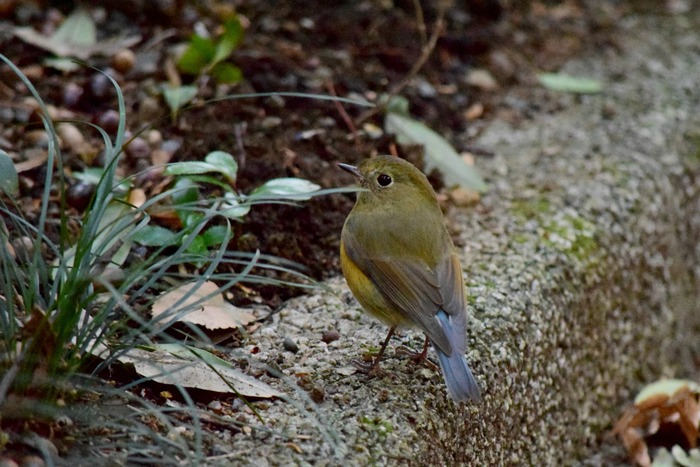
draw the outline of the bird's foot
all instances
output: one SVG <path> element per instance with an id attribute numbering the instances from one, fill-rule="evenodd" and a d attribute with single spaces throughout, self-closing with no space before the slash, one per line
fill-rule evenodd
<path id="1" fill-rule="evenodd" d="M 438 371 L 439 369 L 437 365 L 436 365 L 427 358 L 427 347 L 422 352 L 418 352 L 407 347 L 402 345 L 396 348 L 396 354 L 407 355 L 416 364 L 421 364 L 425 366 L 434 371 Z"/>
<path id="2" fill-rule="evenodd" d="M 367 361 L 353 360 L 351 362 L 358 370 L 361 373 L 367 375 L 368 378 L 391 376 L 391 374 L 380 367 L 378 359 L 373 360 L 368 362 Z"/>

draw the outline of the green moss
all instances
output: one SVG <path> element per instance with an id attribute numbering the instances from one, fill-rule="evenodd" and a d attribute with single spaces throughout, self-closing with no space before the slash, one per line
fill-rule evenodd
<path id="1" fill-rule="evenodd" d="M 384 438 L 390 433 L 394 431 L 393 425 L 389 421 L 376 417 L 371 418 L 366 416 L 361 416 L 358 420 L 364 427 L 367 430 L 378 435 L 380 438 Z"/>
<path id="2" fill-rule="evenodd" d="M 596 237 L 596 231 L 595 226 L 584 218 L 571 215 L 565 215 L 562 219 L 552 220 L 543 226 L 545 241 L 547 245 L 561 252 L 570 254 L 579 260 L 587 263 L 591 261 L 596 257 L 595 252 L 599 247 Z"/>
<path id="3" fill-rule="evenodd" d="M 534 218 L 538 218 L 542 215 L 550 211 L 551 205 L 550 201 L 543 197 L 536 197 L 538 198 L 522 199 L 516 200 L 512 203 L 511 210 L 515 215 L 524 218 L 526 221 Z"/>
<path id="4" fill-rule="evenodd" d="M 531 238 L 530 236 L 522 233 L 516 233 L 511 236 L 511 239 L 516 243 L 520 244 L 524 244 L 528 242 Z"/>

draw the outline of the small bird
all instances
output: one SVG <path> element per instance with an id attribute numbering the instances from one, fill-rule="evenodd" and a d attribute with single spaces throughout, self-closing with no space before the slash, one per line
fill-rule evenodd
<path id="1" fill-rule="evenodd" d="M 363 189 L 358 193 L 356 204 L 346 219 L 341 236 L 340 256 L 342 270 L 351 291 L 365 310 L 391 327 L 377 357 L 369 367 L 369 373 L 376 371 L 385 349 L 397 326 L 416 327 L 426 334 L 425 346 L 419 358 L 425 358 L 429 340 L 435 349 L 448 391 L 453 401 L 480 400 L 479 387 L 466 362 L 466 308 L 461 266 L 452 241 L 443 222 L 443 217 L 434 191 L 424 174 L 407 161 L 391 156 L 377 156 L 364 161 L 356 167 L 345 164 L 338 164 L 340 168 L 354 175 Z"/>

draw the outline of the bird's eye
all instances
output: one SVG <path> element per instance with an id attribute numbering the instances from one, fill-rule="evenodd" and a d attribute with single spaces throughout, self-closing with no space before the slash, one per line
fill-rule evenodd
<path id="1" fill-rule="evenodd" d="M 377 181 L 380 186 L 385 187 L 386 187 L 392 184 L 393 180 L 392 179 L 389 175 L 382 173 L 377 177 Z"/>

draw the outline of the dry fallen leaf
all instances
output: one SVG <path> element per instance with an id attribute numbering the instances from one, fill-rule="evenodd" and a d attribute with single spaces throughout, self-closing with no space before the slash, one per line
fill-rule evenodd
<path id="1" fill-rule="evenodd" d="M 674 457 L 678 458 L 680 446 L 696 447 L 700 436 L 700 406 L 697 399 L 700 394 L 700 385 L 692 381 L 668 379 L 655 382 L 643 388 L 635 399 L 634 406 L 628 408 L 615 425 L 613 433 L 619 435 L 631 459 L 638 465 L 645 467 L 653 465 L 649 450 L 648 441 L 651 436 L 662 435 L 669 443 L 667 447 L 676 449 Z"/>
<path id="2" fill-rule="evenodd" d="M 235 368 L 225 361 L 208 352 L 198 349 L 177 344 L 160 344 L 152 351 L 137 349 L 132 349 L 117 359 L 121 362 L 133 364 L 137 373 L 160 383 L 224 393 L 234 393 L 249 397 L 264 398 L 279 397 L 283 394 L 263 382 L 252 377 Z"/>
<path id="3" fill-rule="evenodd" d="M 140 41 L 140 36 L 111 38 L 101 41 L 96 41 L 95 25 L 87 11 L 81 9 L 77 9 L 67 17 L 57 31 L 52 36 L 45 36 L 31 27 L 15 27 L 12 33 L 25 42 L 53 53 L 60 57 L 74 57 L 84 61 L 94 55 L 101 55 L 110 56 L 123 49 L 131 46 Z"/>
<path id="4" fill-rule="evenodd" d="M 219 287 L 213 282 L 207 281 L 202 284 L 184 300 L 183 299 L 198 283 L 188 283 L 161 295 L 153 304 L 152 311 L 154 318 L 167 313 L 172 313 L 174 308 L 181 309 L 190 306 L 195 306 L 192 311 L 180 317 L 180 321 L 184 321 L 199 325 L 211 330 L 222 329 L 234 329 L 239 326 L 248 324 L 256 320 L 255 316 L 246 310 L 235 306 L 225 301 L 222 294 L 218 291 Z"/>

